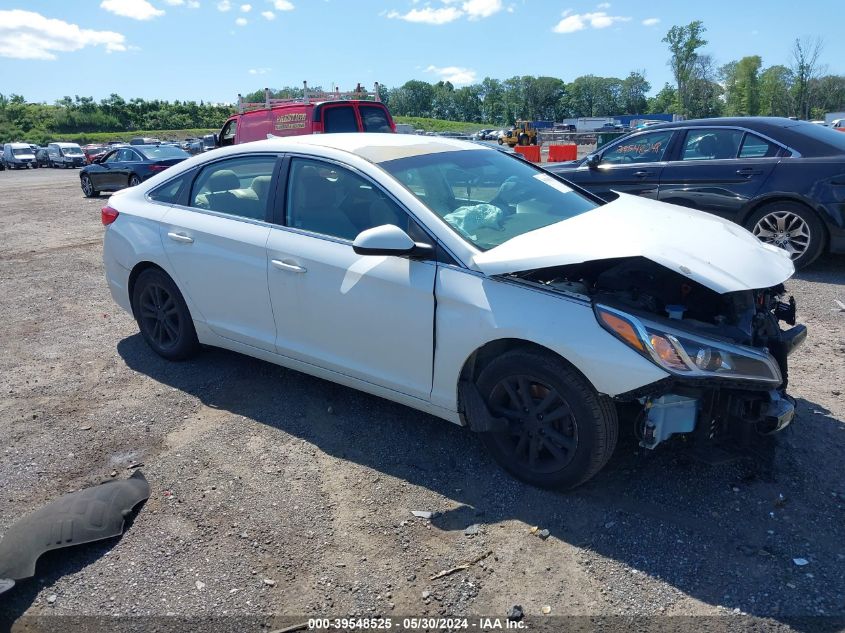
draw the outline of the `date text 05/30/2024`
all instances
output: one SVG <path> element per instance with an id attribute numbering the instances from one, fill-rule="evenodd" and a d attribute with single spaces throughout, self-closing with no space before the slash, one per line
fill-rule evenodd
<path id="1" fill-rule="evenodd" d="M 308 620 L 308 630 L 314 631 L 325 630 L 343 631 L 390 630 L 402 631 L 407 630 L 442 630 L 446 631 L 465 630 L 487 631 L 502 630 L 523 630 L 529 628 L 524 621 L 517 621 L 496 617 L 476 617 L 472 618 L 454 617 L 406 617 L 404 618 L 313 618 Z"/>

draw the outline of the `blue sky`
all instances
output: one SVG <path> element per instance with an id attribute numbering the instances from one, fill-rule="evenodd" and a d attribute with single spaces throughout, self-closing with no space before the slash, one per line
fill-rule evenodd
<path id="1" fill-rule="evenodd" d="M 460 86 L 489 76 L 501 79 L 522 74 L 557 76 L 569 81 L 581 74 L 625 77 L 631 69 L 643 71 L 655 91 L 671 79 L 666 46 L 660 41 L 670 26 L 701 19 L 706 27 L 707 51 L 721 64 L 751 54 L 760 54 L 765 65 L 788 64 L 792 40 L 801 35 L 824 39 L 822 61 L 832 73 L 845 74 L 845 44 L 838 15 L 839 3 L 826 0 L 796 4 L 788 0 L 687 2 L 683 1 L 473 0 L 0 0 L 0 94 L 21 93 L 30 101 L 52 102 L 66 95 L 92 96 L 99 100 L 113 92 L 130 97 L 233 102 L 238 92 L 302 83 L 352 89 L 357 82 L 370 86 L 376 80 L 392 88 L 411 78 L 432 81 L 445 78 Z"/>

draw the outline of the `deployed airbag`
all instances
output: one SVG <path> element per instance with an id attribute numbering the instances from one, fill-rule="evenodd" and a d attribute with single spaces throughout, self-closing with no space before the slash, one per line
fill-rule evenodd
<path id="1" fill-rule="evenodd" d="M 102 484 L 63 496 L 13 524 L 0 541 L 0 594 L 12 588 L 16 581 L 34 576 L 37 559 L 43 554 L 52 550 L 100 540 L 120 535 L 123 531 L 125 519 L 137 505 L 148 498 L 150 494 L 149 485 L 141 472 L 136 470 L 129 479 L 108 481 Z"/>

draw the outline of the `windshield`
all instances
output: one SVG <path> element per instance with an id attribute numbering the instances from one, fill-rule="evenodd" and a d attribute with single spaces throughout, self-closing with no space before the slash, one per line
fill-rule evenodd
<path id="1" fill-rule="evenodd" d="M 174 146 L 160 145 L 162 146 L 134 147 L 146 158 L 152 160 L 179 158 L 186 158 L 190 155 L 183 150 Z"/>
<path id="2" fill-rule="evenodd" d="M 379 165 L 391 174 L 465 240 L 481 250 L 488 250 L 524 233 L 577 216 L 598 206 L 549 174 L 529 164 L 498 151 L 480 149 L 426 154 L 384 162 Z"/>
<path id="3" fill-rule="evenodd" d="M 83 153 L 80 147 L 62 147 L 61 150 L 62 154 L 68 156 L 75 156 L 84 154 Z"/>
<path id="4" fill-rule="evenodd" d="M 22 156 L 33 155 L 33 152 L 31 148 L 25 148 L 15 149 L 13 148 L 11 153 L 15 156 Z"/>

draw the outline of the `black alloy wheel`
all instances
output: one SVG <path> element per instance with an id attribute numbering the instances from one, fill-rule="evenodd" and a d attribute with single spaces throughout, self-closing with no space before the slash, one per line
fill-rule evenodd
<path id="1" fill-rule="evenodd" d="M 141 273 L 136 282 L 133 292 L 133 310 L 142 335 L 155 352 L 165 358 L 172 360 L 179 360 L 190 357 L 198 348 L 197 336 L 190 314 L 182 296 L 175 284 L 166 273 L 158 269 L 148 269 Z"/>
<path id="2" fill-rule="evenodd" d="M 477 380 L 477 385 L 491 416 L 507 421 L 507 431 L 481 433 L 482 440 L 497 462 L 518 478 L 537 486 L 549 488 L 570 488 L 579 485 L 597 473 L 613 454 L 618 434 L 618 425 L 615 408 L 611 400 L 596 393 L 590 384 L 564 360 L 554 355 L 528 350 L 515 350 L 499 356 L 486 366 Z"/>

